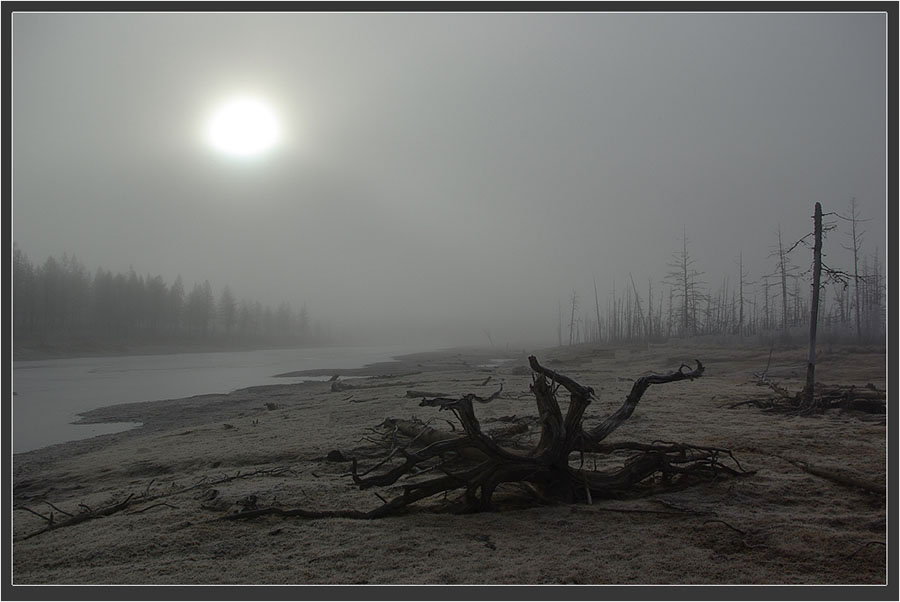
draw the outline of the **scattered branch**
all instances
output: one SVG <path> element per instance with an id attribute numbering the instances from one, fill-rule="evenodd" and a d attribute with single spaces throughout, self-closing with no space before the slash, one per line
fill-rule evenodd
<path id="1" fill-rule="evenodd" d="M 844 557 L 846 561 L 852 558 L 857 554 L 868 547 L 872 545 L 880 545 L 886 547 L 885 542 L 877 541 L 869 541 L 864 544 L 852 553 Z"/>
<path id="2" fill-rule="evenodd" d="M 90 512 L 85 512 L 74 515 L 70 515 L 70 518 L 59 522 L 53 522 L 52 516 L 48 519 L 48 525 L 44 528 L 26 535 L 21 538 L 25 540 L 51 530 L 75 525 L 96 518 L 109 516 L 126 508 L 134 495 L 130 493 L 125 500 L 116 504 Z M 37 515 L 37 513 L 29 509 L 23 508 Z"/>
<path id="3" fill-rule="evenodd" d="M 179 509 L 175 506 L 164 502 L 160 502 L 132 512 L 127 513 L 130 515 L 142 513 L 153 508 L 163 506 L 168 507 L 174 509 Z"/>

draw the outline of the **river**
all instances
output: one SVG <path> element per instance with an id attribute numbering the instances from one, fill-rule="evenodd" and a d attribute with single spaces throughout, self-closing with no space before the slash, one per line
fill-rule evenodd
<path id="1" fill-rule="evenodd" d="M 78 415 L 92 409 L 122 403 L 170 399 L 213 393 L 224 393 L 251 386 L 297 382 L 316 378 L 272 378 L 276 374 L 293 371 L 332 368 L 355 368 L 424 349 L 395 346 L 373 346 L 369 347 L 331 347 L 225 352 L 79 358 L 13 362 L 13 453 L 20 453 L 59 443 L 126 430 L 140 425 L 135 423 L 95 424 L 77 424 Z"/>

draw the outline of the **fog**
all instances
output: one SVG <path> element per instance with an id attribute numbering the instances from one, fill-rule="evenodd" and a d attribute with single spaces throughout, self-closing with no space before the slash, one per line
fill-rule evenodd
<path id="1" fill-rule="evenodd" d="M 595 277 L 602 307 L 614 287 L 664 290 L 667 265 L 687 234 L 690 253 L 711 288 L 737 276 L 739 253 L 751 281 L 772 272 L 778 226 L 789 244 L 812 230 L 813 203 L 844 214 L 853 196 L 865 221 L 864 252 L 886 257 L 885 14 L 803 14 L 338 14 L 24 13 L 13 14 L 13 239 L 35 261 L 68 253 L 89 267 L 184 278 L 186 286 L 208 279 L 217 292 L 228 283 L 237 296 L 307 307 L 342 340 L 476 344 L 521 345 L 556 343 L 558 310 L 576 289 L 584 307 L 592 306 Z M 218 154 L 201 138 L 202 125 L 217 102 L 250 91 L 270 104 L 282 125 L 282 141 L 265 156 L 243 160 Z M 829 264 L 850 270 L 843 221 L 825 242 Z"/>

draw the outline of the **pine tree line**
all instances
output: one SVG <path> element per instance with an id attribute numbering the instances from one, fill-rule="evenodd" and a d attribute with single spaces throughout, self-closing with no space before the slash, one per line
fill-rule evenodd
<path id="1" fill-rule="evenodd" d="M 34 265 L 18 247 L 13 248 L 13 341 L 15 347 L 38 344 L 54 345 L 63 342 L 134 344 L 213 344 L 217 345 L 314 344 L 325 342 L 321 326 L 312 326 L 305 303 L 296 311 L 286 301 L 274 309 L 257 301 L 247 300 L 238 301 L 228 285 L 216 297 L 209 282 L 197 283 L 188 291 L 179 275 L 170 285 L 160 276 L 140 276 L 132 268 L 126 275 L 99 268 L 93 274 L 73 256 L 49 257 L 41 265 Z"/>

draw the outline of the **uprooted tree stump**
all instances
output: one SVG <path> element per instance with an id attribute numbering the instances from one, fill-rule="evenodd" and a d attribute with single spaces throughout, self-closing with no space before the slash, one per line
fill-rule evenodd
<path id="1" fill-rule="evenodd" d="M 419 405 L 451 411 L 462 425 L 463 433 L 436 430 L 420 422 L 388 420 L 383 424 L 389 428 L 393 443 L 390 454 L 361 475 L 354 457 L 350 475 L 360 489 L 394 486 L 402 477 L 411 477 L 402 486 L 402 493 L 390 500 L 377 496 L 385 503 L 369 512 L 347 511 L 314 511 L 299 509 L 266 508 L 220 517 L 229 520 L 272 514 L 310 518 L 338 517 L 372 519 L 400 513 L 420 499 L 459 490 L 461 501 L 454 510 L 475 511 L 492 509 L 495 490 L 504 482 L 525 485 L 542 501 L 571 503 L 580 502 L 592 503 L 593 498 L 616 496 L 642 486 L 647 490 L 684 486 L 698 480 L 748 474 L 728 450 L 677 443 L 604 443 L 605 439 L 630 417 L 645 391 L 652 385 L 695 379 L 702 376 L 705 367 L 697 360 L 694 370 L 684 364 L 669 374 L 644 376 L 637 379 L 621 407 L 598 425 L 587 430 L 583 425 L 585 410 L 595 397 L 593 389 L 553 370 L 541 366 L 535 356 L 528 358 L 533 372 L 531 390 L 536 398 L 540 436 L 536 445 L 525 452 L 500 444 L 523 430 L 520 424 L 514 424 L 493 436 L 483 432 L 473 409 L 474 402 L 489 403 L 500 395 L 502 388 L 486 399 L 470 393 L 458 399 L 442 398 L 424 398 Z M 633 453 L 622 466 L 612 471 L 589 470 L 572 455 L 590 453 L 613 455 L 622 451 Z M 570 393 L 568 408 L 564 417 L 556 395 L 560 385 Z M 402 457 L 403 461 L 388 469 L 389 461 Z M 441 475 L 423 479 L 419 474 Z M 398 444 L 398 434 L 404 437 L 403 444 Z M 723 464 L 728 458 L 734 467 Z"/>

